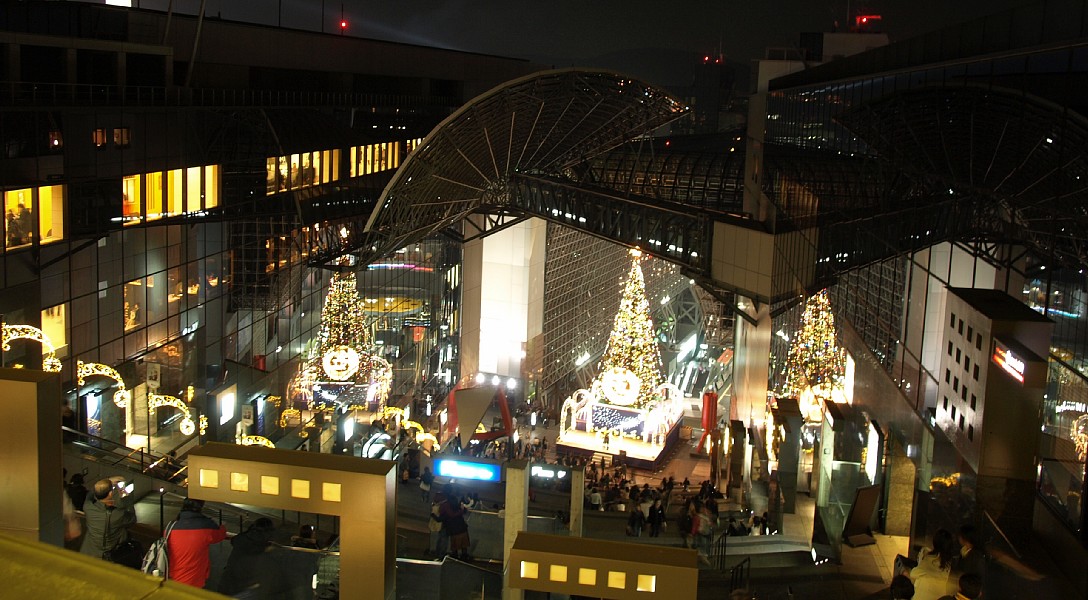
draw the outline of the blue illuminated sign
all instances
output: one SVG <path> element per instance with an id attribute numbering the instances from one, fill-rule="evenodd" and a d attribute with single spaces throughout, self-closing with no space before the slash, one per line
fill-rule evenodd
<path id="1" fill-rule="evenodd" d="M 497 482 L 501 480 L 501 466 L 497 464 L 478 463 L 448 459 L 439 459 L 437 462 L 436 475 L 459 479 L 466 479 Z"/>

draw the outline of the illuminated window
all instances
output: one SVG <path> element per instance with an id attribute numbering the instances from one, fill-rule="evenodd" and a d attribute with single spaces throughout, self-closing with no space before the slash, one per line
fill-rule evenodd
<path id="1" fill-rule="evenodd" d="M 201 169 L 197 167 L 186 168 L 186 213 L 192 213 L 199 212 L 201 208 Z"/>
<path id="2" fill-rule="evenodd" d="M 236 398 L 234 393 L 227 393 L 219 395 L 220 420 L 220 424 L 223 425 L 234 419 Z"/>
<path id="3" fill-rule="evenodd" d="M 66 308 L 64 304 L 54 306 L 41 310 L 41 328 L 43 332 L 53 344 L 55 348 L 60 348 L 66 345 L 66 328 L 67 324 L 66 315 Z"/>
<path id="4" fill-rule="evenodd" d="M 336 483 L 324 482 L 322 485 L 322 500 L 330 502 L 341 502 L 341 483 Z"/>
<path id="5" fill-rule="evenodd" d="M 219 488 L 218 475 L 218 471 L 207 469 L 200 469 L 199 478 L 199 483 L 201 487 L 212 488 Z"/>
<path id="6" fill-rule="evenodd" d="M 9 249 L 27 246 L 32 242 L 33 236 L 32 190 L 28 188 L 24 189 L 5 191 L 4 196 L 5 222 L 5 247 Z"/>
<path id="7" fill-rule="evenodd" d="M 123 223 L 127 225 L 139 222 L 141 215 L 141 209 L 142 175 L 131 175 L 123 178 L 122 183 L 122 209 Z"/>
<path id="8" fill-rule="evenodd" d="M 266 195 L 274 194 L 278 190 L 277 176 L 278 172 L 277 167 L 277 159 L 274 157 L 270 157 L 266 159 Z"/>
<path id="9" fill-rule="evenodd" d="M 529 561 L 521 561 L 520 566 L 520 577 L 528 579 L 537 579 L 538 575 L 539 567 L 538 563 Z"/>
<path id="10" fill-rule="evenodd" d="M 129 128 L 125 127 L 123 128 L 114 128 L 113 133 L 114 145 L 118 148 L 125 148 L 129 147 L 130 143 Z"/>
<path id="11" fill-rule="evenodd" d="M 291 479 L 291 496 L 294 498 L 308 499 L 310 496 L 310 481 L 298 479 Z"/>
<path id="12" fill-rule="evenodd" d="M 147 220 L 151 220 L 158 219 L 164 216 L 163 211 L 163 202 L 165 182 L 164 172 L 155 172 L 146 174 L 146 216 Z"/>
<path id="13" fill-rule="evenodd" d="M 579 568 L 578 583 L 584 585 L 588 585 L 592 586 L 596 585 L 596 576 L 597 574 L 595 569 L 583 568 Z"/>
<path id="14" fill-rule="evenodd" d="M 626 587 L 626 572 L 609 571 L 608 578 L 608 588 L 623 589 Z"/>
<path id="15" fill-rule="evenodd" d="M 656 592 L 656 576 L 654 575 L 639 574 L 637 577 L 637 583 L 636 590 L 642 592 Z"/>
<path id="16" fill-rule="evenodd" d="M 96 147 L 104 147 L 107 142 L 107 137 L 106 130 L 103 128 L 93 129 L 92 139 L 93 143 Z"/>
<path id="17" fill-rule="evenodd" d="M 557 582 L 566 582 L 568 577 L 568 568 L 564 565 L 550 565 L 549 580 Z"/>
<path id="18" fill-rule="evenodd" d="M 123 319 L 125 331 L 130 331 L 143 326 L 145 319 L 145 309 L 146 305 L 145 296 L 145 292 L 142 279 L 138 279 L 126 283 L 123 287 L 123 294 L 124 298 L 123 309 Z"/>
<path id="19" fill-rule="evenodd" d="M 64 239 L 64 199 L 65 189 L 63 185 L 54 186 L 46 186 L 38 188 L 39 226 L 40 242 L 44 244 Z"/>
<path id="20" fill-rule="evenodd" d="M 183 170 L 177 169 L 167 172 L 166 203 L 166 209 L 165 214 L 168 216 L 175 216 L 184 213 L 183 176 Z"/>
<path id="21" fill-rule="evenodd" d="M 49 148 L 52 150 L 59 150 L 63 148 L 63 137 L 60 131 L 54 130 L 49 132 Z"/>
<path id="22" fill-rule="evenodd" d="M 213 208 L 219 205 L 219 165 L 209 165 L 204 167 L 204 208 Z"/>
<path id="23" fill-rule="evenodd" d="M 279 477 L 274 476 L 261 475 L 261 493 L 267 495 L 279 495 Z"/>
<path id="24" fill-rule="evenodd" d="M 243 473 L 231 472 L 231 490 L 236 491 L 245 492 L 249 492 L 249 477 L 247 473 Z"/>

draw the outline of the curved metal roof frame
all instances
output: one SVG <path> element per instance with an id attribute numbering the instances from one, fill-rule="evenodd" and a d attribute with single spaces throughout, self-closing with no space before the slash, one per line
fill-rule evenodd
<path id="1" fill-rule="evenodd" d="M 976 223 L 987 223 L 992 234 L 1012 237 L 1017 242 L 1031 247 L 1040 259 L 1078 267 L 1088 261 L 1088 121 L 1081 114 L 1021 91 L 979 86 L 931 87 L 903 93 L 868 105 L 841 116 L 843 124 L 876 148 L 883 158 L 951 196 L 974 202 L 981 213 Z"/>
<path id="2" fill-rule="evenodd" d="M 378 256 L 448 227 L 472 213 L 491 207 L 502 209 L 515 189 L 511 182 L 513 174 L 557 175 L 577 164 L 682 116 L 688 109 L 680 101 L 659 88 L 614 72 L 565 69 L 537 73 L 510 81 L 474 99 L 440 123 L 408 157 L 385 188 L 366 225 L 371 244 L 370 251 Z"/>

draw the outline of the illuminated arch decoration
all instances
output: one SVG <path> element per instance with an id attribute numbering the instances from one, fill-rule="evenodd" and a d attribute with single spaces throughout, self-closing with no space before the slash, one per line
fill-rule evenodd
<path id="1" fill-rule="evenodd" d="M 408 420 L 402 421 L 401 427 L 406 430 L 412 429 L 417 430 L 417 440 L 418 438 L 418 434 L 421 434 L 425 432 L 424 428 L 419 422 Z"/>
<path id="2" fill-rule="evenodd" d="M 254 435 L 246 435 L 239 438 L 239 443 L 244 446 L 257 445 L 272 448 L 276 448 L 275 444 L 266 437 Z"/>
<path id="3" fill-rule="evenodd" d="M 118 372 L 112 367 L 99 363 L 86 363 L 81 360 L 77 362 L 77 382 L 79 386 L 84 386 L 86 378 L 94 376 L 102 376 L 112 380 L 117 384 L 118 388 L 113 397 L 113 401 L 115 405 L 121 408 L 125 408 L 129 406 L 130 402 L 130 396 L 123 380 Z"/>
<path id="4" fill-rule="evenodd" d="M 56 356 L 54 347 L 46 334 L 39 328 L 28 325 L 14 325 L 2 323 L 2 347 L 4 351 L 11 351 L 10 342 L 17 339 L 26 339 L 38 342 L 42 347 L 42 370 L 46 372 L 60 372 L 62 368 L 62 363 Z"/>
<path id="5" fill-rule="evenodd" d="M 158 408 L 166 406 L 173 407 L 182 412 L 183 416 L 179 428 L 183 435 L 193 435 L 197 429 L 196 424 L 192 418 L 190 409 L 182 400 L 173 396 L 163 395 L 151 393 L 147 395 L 148 403 L 148 411 L 151 412 Z M 206 425 L 202 418 L 202 433 Z"/>
<path id="6" fill-rule="evenodd" d="M 199 432 L 201 436 L 205 435 L 209 424 L 208 420 L 207 415 L 201 413 L 199 421 Z"/>

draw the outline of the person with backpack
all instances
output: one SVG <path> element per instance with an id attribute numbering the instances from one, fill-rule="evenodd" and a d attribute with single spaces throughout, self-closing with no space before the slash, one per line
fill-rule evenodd
<path id="1" fill-rule="evenodd" d="M 710 555 L 714 529 L 711 514 L 699 499 L 693 502 L 694 511 L 692 528 L 691 533 L 694 543 L 693 544 L 697 550 L 699 555 L 699 560 L 708 564 Z"/>
<path id="2" fill-rule="evenodd" d="M 218 525 L 202 513 L 204 501 L 186 498 L 183 503 L 177 519 L 167 531 L 165 535 L 167 542 L 168 567 L 168 579 L 199 588 L 204 588 L 210 575 L 209 547 L 226 539 L 226 529 L 224 525 Z"/>
<path id="3" fill-rule="evenodd" d="M 136 568 L 140 566 L 141 551 L 132 557 L 122 553 L 129 541 L 129 528 L 137 522 L 133 499 L 124 489 L 124 477 L 114 476 L 95 483 L 93 492 L 84 504 L 85 520 L 85 532 L 80 551 L 84 554 Z"/>

